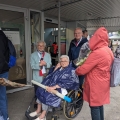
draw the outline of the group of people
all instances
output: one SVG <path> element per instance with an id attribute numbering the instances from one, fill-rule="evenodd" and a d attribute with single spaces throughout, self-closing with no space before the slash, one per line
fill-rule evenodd
<path id="1" fill-rule="evenodd" d="M 61 99 L 51 93 L 53 89 L 54 90 L 58 90 L 61 94 L 64 89 L 66 95 L 67 93 L 67 89 L 71 90 L 75 90 L 79 88 L 83 89 L 83 99 L 88 102 L 91 110 L 91 116 L 92 120 L 104 120 L 104 110 L 103 105 L 105 104 L 109 104 L 110 102 L 110 69 L 114 58 L 113 54 L 111 50 L 108 46 L 109 41 L 108 34 L 107 30 L 103 27 L 100 27 L 94 34 L 88 42 L 86 35 L 87 37 L 87 30 L 83 32 L 81 28 L 77 28 L 74 30 L 74 34 L 75 38 L 71 41 L 68 53 L 68 57 L 67 55 L 62 55 L 59 60 L 59 63 L 54 67 L 52 67 L 46 77 L 44 79 L 44 76 L 47 72 L 46 68 L 50 68 L 51 64 L 51 58 L 49 54 L 45 52 L 44 51 L 45 46 L 45 42 L 41 41 L 37 43 L 37 51 L 32 54 L 31 57 L 31 66 L 33 70 L 33 79 L 47 86 L 47 89 L 45 90 L 37 86 L 35 86 L 35 91 L 37 99 L 38 106 L 36 111 L 31 113 L 30 114 L 31 117 L 35 116 L 39 115 L 37 116 L 39 117 L 34 120 L 45 120 L 45 116 L 48 108 L 48 106 L 52 106 L 56 107 L 60 105 L 60 103 Z M 80 66 L 76 67 L 73 62 L 73 61 L 79 57 L 79 53 L 81 49 L 82 45 L 86 44 L 84 43 L 88 43 L 90 50 L 92 51 L 84 63 Z M 41 109 L 42 106 L 42 111 Z"/>
<path id="2" fill-rule="evenodd" d="M 49 53 L 45 52 L 46 43 L 43 41 L 39 41 L 36 45 L 37 49 L 33 54 L 32 52 L 30 62 L 33 72 L 33 78 L 34 80 L 47 86 L 47 89 L 45 90 L 35 85 L 34 87 L 35 89 L 36 101 L 38 105 L 37 106 L 37 110 L 34 112 L 30 113 L 30 116 L 34 116 L 38 115 L 38 117 L 34 120 L 45 120 L 46 113 L 48 109 L 49 106 L 57 107 L 60 105 L 61 99 L 53 94 L 52 95 L 52 90 L 57 90 L 62 94 L 66 95 L 67 93 L 67 89 L 72 90 L 76 90 L 79 88 L 83 89 L 83 99 L 88 102 L 91 110 L 91 116 L 92 120 L 104 120 L 104 110 L 103 105 L 105 104 L 109 104 L 110 102 L 110 71 L 111 65 L 114 59 L 114 58 L 113 54 L 111 50 L 108 46 L 109 42 L 108 34 L 107 30 L 103 27 L 102 27 L 97 30 L 88 42 L 87 38 L 87 34 L 88 35 L 86 30 L 84 31 L 83 32 L 81 28 L 77 28 L 74 30 L 74 34 L 75 38 L 71 41 L 68 53 L 68 55 L 63 55 L 59 58 L 59 62 L 56 66 L 51 68 L 51 57 Z M 8 78 L 8 74 L 9 68 L 6 61 L 8 61 L 7 55 L 7 51 L 6 47 L 7 43 L 7 39 L 4 35 L 2 31 L 0 29 L 0 46 L 1 44 L 0 51 L 0 77 L 4 78 Z M 81 47 L 86 43 L 88 43 L 91 52 L 84 63 L 80 66 L 76 67 L 73 62 L 73 61 L 79 57 L 79 53 L 81 49 Z M 7 105 L 6 88 L 5 87 L 0 85 L 0 111 L 2 114 L 5 120 L 9 119 L 8 118 Z M 49 73 L 48 71 L 49 68 Z"/>

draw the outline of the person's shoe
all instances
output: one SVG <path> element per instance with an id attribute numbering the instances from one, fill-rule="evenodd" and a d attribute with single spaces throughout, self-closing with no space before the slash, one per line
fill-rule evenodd
<path id="1" fill-rule="evenodd" d="M 29 114 L 32 118 L 33 117 L 37 116 L 37 112 L 36 111 Z"/>
<path id="2" fill-rule="evenodd" d="M 43 120 L 39 118 L 39 117 L 35 119 L 33 120 Z"/>
<path id="3" fill-rule="evenodd" d="M 39 117 L 33 120 L 46 120 L 46 117 L 45 117 L 41 119 Z"/>

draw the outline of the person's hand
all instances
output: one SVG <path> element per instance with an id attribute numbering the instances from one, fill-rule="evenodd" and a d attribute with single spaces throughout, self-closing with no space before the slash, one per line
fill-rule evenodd
<path id="1" fill-rule="evenodd" d="M 56 89 L 56 87 L 55 86 L 51 87 L 48 87 L 47 85 L 46 90 L 51 93 L 53 92 L 51 91 Z"/>
<path id="2" fill-rule="evenodd" d="M 60 63 L 58 63 L 55 68 L 54 70 L 55 70 L 61 67 Z"/>
<path id="3" fill-rule="evenodd" d="M 39 64 L 40 67 L 43 66 L 41 62 Z"/>
<path id="4" fill-rule="evenodd" d="M 46 64 L 47 63 L 43 60 L 41 60 L 40 63 L 41 66 L 45 66 Z"/>

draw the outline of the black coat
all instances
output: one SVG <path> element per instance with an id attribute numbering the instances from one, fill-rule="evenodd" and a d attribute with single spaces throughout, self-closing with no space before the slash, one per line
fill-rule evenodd
<path id="1" fill-rule="evenodd" d="M 0 74 L 4 73 L 9 71 L 9 65 L 8 67 L 9 58 L 9 54 L 8 43 L 8 39 L 5 34 L 4 34 L 2 30 L 0 30 Z"/>

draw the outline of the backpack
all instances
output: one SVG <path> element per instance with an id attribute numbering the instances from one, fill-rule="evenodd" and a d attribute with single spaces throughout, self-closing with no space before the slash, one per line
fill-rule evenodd
<path id="1" fill-rule="evenodd" d="M 14 46 L 10 40 L 8 38 L 8 42 L 9 56 L 9 60 L 8 65 L 11 69 L 11 67 L 15 66 L 16 62 L 16 51 Z"/>
<path id="2" fill-rule="evenodd" d="M 50 53 L 54 53 L 54 47 L 52 45 L 50 48 Z"/>

